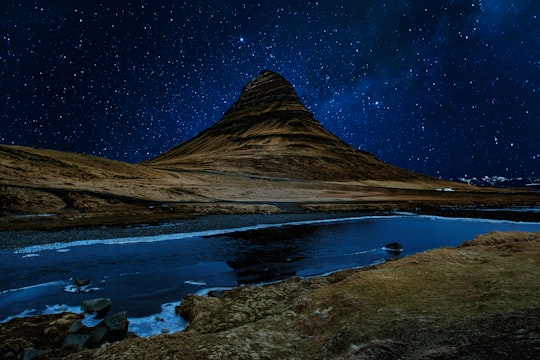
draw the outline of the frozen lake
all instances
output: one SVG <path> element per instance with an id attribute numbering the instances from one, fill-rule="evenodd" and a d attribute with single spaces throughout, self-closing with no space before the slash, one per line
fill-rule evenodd
<path id="1" fill-rule="evenodd" d="M 14 252 L 0 251 L 0 320 L 19 314 L 35 314 L 66 309 L 76 311 L 83 299 L 107 297 L 113 300 L 112 312 L 127 310 L 130 318 L 130 330 L 142 335 L 180 330 L 185 324 L 173 314 L 174 307 L 185 296 L 205 289 L 275 281 L 292 276 L 308 277 L 347 268 L 360 267 L 383 261 L 393 256 L 383 249 L 385 244 L 397 242 L 404 246 L 402 256 L 442 246 L 454 246 L 479 234 L 497 230 L 540 231 L 540 223 L 531 223 L 402 215 L 404 216 L 367 217 L 255 226 L 254 227 L 156 236 L 93 240 L 31 247 Z M 73 292 L 73 282 L 77 279 L 92 281 L 82 292 Z"/>

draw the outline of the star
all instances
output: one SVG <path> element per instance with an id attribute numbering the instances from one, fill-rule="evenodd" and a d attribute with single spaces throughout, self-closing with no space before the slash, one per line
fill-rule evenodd
<path id="1" fill-rule="evenodd" d="M 376 0 L 320 2 L 219 2 L 116 2 L 72 0 L 67 4 L 39 4 L 6 0 L 0 10 L 0 98 L 0 142 L 92 154 L 133 163 L 148 159 L 191 137 L 218 121 L 239 96 L 242 86 L 264 69 L 277 71 L 291 82 L 304 104 L 327 129 L 356 148 L 373 153 L 383 161 L 418 172 L 448 178 L 470 175 L 532 176 L 540 174 L 537 137 L 540 132 L 540 38 L 536 35 L 539 24 L 540 3 L 534 0 L 487 2 L 428 1 Z"/>

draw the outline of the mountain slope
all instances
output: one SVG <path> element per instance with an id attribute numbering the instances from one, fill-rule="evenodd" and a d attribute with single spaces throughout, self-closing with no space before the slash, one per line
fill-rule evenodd
<path id="1" fill-rule="evenodd" d="M 217 123 L 194 138 L 179 145 L 153 159 L 140 164 L 152 167 L 170 170 L 192 168 L 231 173 L 291 179 L 336 181 L 361 180 L 402 181 L 427 180 L 430 178 L 386 164 L 368 153 L 356 150 L 326 130 L 302 104 L 290 83 L 281 76 L 271 71 L 262 71 L 257 77 L 245 85 L 239 98 Z"/>
<path id="2" fill-rule="evenodd" d="M 0 179 L 4 181 L 11 180 L 18 183 L 23 179 L 28 179 L 35 183 L 46 182 L 46 183 L 67 181 L 105 179 L 133 179 L 142 177 L 157 176 L 155 171 L 149 169 L 126 163 L 93 156 L 46 149 L 37 149 L 28 147 L 9 145 L 0 145 L 0 168 L 2 172 Z"/>

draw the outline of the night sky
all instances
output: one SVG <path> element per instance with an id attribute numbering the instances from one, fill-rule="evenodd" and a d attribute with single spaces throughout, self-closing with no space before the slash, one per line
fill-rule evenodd
<path id="1" fill-rule="evenodd" d="M 148 159 L 193 136 L 215 123 L 239 96 L 243 85 L 264 69 L 274 70 L 289 80 L 308 109 L 322 125 L 354 147 L 374 153 L 379 159 L 408 169 L 443 178 L 492 175 L 515 176 L 540 176 L 540 0 L 446 0 L 264 1 L 109 1 L 73 0 L 25 1 L 0 0 L 0 143 L 49 148 L 90 154 L 133 163 Z"/>

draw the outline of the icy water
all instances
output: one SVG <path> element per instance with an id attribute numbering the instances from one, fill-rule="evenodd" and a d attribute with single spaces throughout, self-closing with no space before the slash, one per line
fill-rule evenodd
<path id="1" fill-rule="evenodd" d="M 521 223 L 517 222 L 446 218 L 423 216 L 392 216 L 388 217 L 369 217 L 272 225 L 194 233 L 88 241 L 32 247 L 13 252 L 0 252 L 0 320 L 21 314 L 36 314 L 66 310 L 77 311 L 81 300 L 100 297 L 112 298 L 113 304 L 111 312 L 127 310 L 130 318 L 130 330 L 142 335 L 182 330 L 185 323 L 174 314 L 174 307 L 184 296 L 211 288 L 232 287 L 237 285 L 270 282 L 293 276 L 309 277 L 347 268 L 360 267 L 384 261 L 392 256 L 402 256 L 442 246 L 456 246 L 463 241 L 472 239 L 478 234 L 496 230 L 540 231 L 540 223 Z M 399 255 L 391 255 L 382 247 L 391 242 L 400 242 L 405 250 Z M 82 288 L 82 292 L 74 292 L 73 283 L 75 279 L 91 280 L 91 284 Z"/>

